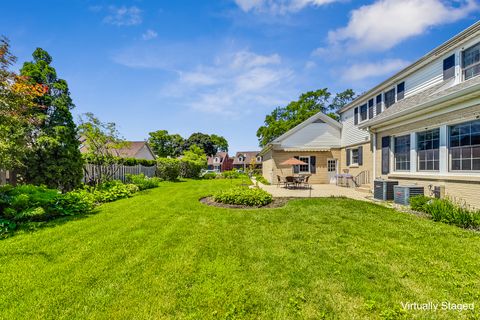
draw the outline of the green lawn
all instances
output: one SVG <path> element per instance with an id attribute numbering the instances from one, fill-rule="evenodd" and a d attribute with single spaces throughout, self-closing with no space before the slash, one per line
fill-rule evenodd
<path id="1" fill-rule="evenodd" d="M 132 198 L 103 205 L 97 214 L 12 237 L 0 242 L 0 319 L 154 319 L 167 318 L 206 319 L 210 318 L 227 319 L 251 318 L 260 319 L 322 318 L 347 319 L 395 318 L 401 315 L 401 302 L 428 302 L 477 303 L 475 312 L 411 311 L 403 315 L 407 318 L 431 319 L 480 318 L 480 234 L 420 218 L 367 203 L 344 199 L 317 199 L 292 201 L 285 208 L 248 210 L 236 210 L 208 207 L 198 202 L 200 197 L 235 183 L 227 180 L 162 183 L 161 187 L 140 194 Z"/>

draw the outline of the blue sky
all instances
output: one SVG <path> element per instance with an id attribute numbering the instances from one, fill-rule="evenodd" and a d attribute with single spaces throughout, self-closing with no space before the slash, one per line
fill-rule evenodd
<path id="1" fill-rule="evenodd" d="M 42 47 L 52 55 L 59 76 L 68 81 L 76 107 L 74 111 L 76 118 L 80 113 L 93 112 L 103 120 L 116 122 L 125 139 L 144 140 L 149 132 L 161 129 L 187 137 L 194 132 L 217 133 L 229 139 L 231 152 L 258 149 L 256 131 L 270 111 L 295 99 L 303 92 L 326 87 L 335 93 L 351 87 L 360 93 L 407 65 L 478 20 L 479 6 L 476 0 L 455 1 L 431 0 L 375 0 L 371 1 L 341 0 L 189 0 L 167 1 L 45 0 L 41 1 L 10 1 L 3 3 L 0 32 L 11 40 L 12 48 L 21 63 L 29 59 L 35 47 Z"/>

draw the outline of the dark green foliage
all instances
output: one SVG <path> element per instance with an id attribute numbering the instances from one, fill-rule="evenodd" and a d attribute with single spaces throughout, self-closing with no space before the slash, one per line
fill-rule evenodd
<path id="1" fill-rule="evenodd" d="M 6 238 L 11 235 L 11 234 L 16 228 L 16 223 L 10 220 L 5 219 L 0 217 L 0 239 L 2 239 Z"/>
<path id="2" fill-rule="evenodd" d="M 214 200 L 221 203 L 235 205 L 240 205 L 260 207 L 271 203 L 273 199 L 271 194 L 261 189 L 255 188 L 239 187 L 234 188 L 218 192 L 214 196 Z"/>
<path id="3" fill-rule="evenodd" d="M 134 184 L 124 184 L 120 181 L 116 180 L 112 180 L 101 184 L 94 188 L 91 187 L 86 189 L 93 194 L 94 198 L 97 203 L 103 203 L 112 202 L 117 200 L 131 197 L 134 194 L 139 191 L 139 187 Z"/>
<path id="4" fill-rule="evenodd" d="M 167 130 L 159 130 L 154 132 L 150 132 L 148 141 L 151 148 L 155 155 L 159 157 L 177 157 L 181 155 L 182 147 L 184 143 L 184 139 L 178 134 L 170 135 Z"/>
<path id="5" fill-rule="evenodd" d="M 0 188 L 0 196 L 1 200 L 0 207 L 0 216 L 13 221 L 44 221 L 61 216 L 67 216 L 83 214 L 91 212 L 94 207 L 94 200 L 91 196 L 87 196 L 78 191 L 73 191 L 62 195 L 59 191 L 41 186 L 25 185 L 21 185 L 16 187 L 6 186 Z"/>
<path id="6" fill-rule="evenodd" d="M 466 228 L 471 227 L 476 228 L 480 227 L 480 210 L 473 210 L 463 203 L 460 203 L 448 198 L 440 199 L 418 196 L 412 198 L 410 203 L 413 210 L 420 211 L 430 214 L 433 220 L 455 225 Z"/>
<path id="7" fill-rule="evenodd" d="M 159 178 L 155 177 L 151 178 L 147 177 L 143 174 L 138 174 L 140 175 L 128 175 L 126 176 L 127 180 L 128 183 L 136 185 L 139 189 L 140 190 L 144 190 L 158 187 L 161 181 Z"/>
<path id="8" fill-rule="evenodd" d="M 31 139 L 32 143 L 31 149 L 24 162 L 24 177 L 26 182 L 37 185 L 45 185 L 51 188 L 62 190 L 63 192 L 71 190 L 79 186 L 83 175 L 83 161 L 79 149 L 80 143 L 78 139 L 77 130 L 71 112 L 74 106 L 66 81 L 57 77 L 56 70 L 49 64 L 53 61 L 51 57 L 44 49 L 37 48 L 33 54 L 34 61 L 25 63 L 21 70 L 21 75 L 28 77 L 30 83 L 46 85 L 48 89 L 47 93 L 38 99 L 37 103 L 44 107 L 38 109 L 39 117 L 43 120 L 37 129 L 32 134 L 36 137 Z"/>
<path id="9" fill-rule="evenodd" d="M 157 161 L 157 168 L 156 173 L 158 178 L 168 181 L 177 181 L 180 175 L 180 160 L 172 158 L 158 158 Z"/>
<path id="10" fill-rule="evenodd" d="M 262 148 L 286 132 L 319 112 L 322 112 L 331 116 L 332 118 L 337 119 L 336 112 L 342 107 L 353 100 L 355 96 L 353 90 L 349 89 L 336 95 L 330 103 L 331 93 L 326 88 L 308 92 L 301 95 L 297 101 L 293 101 L 284 107 L 277 107 L 270 114 L 265 117 L 264 124 L 257 131 L 257 136 L 259 140 L 259 144 Z"/>
<path id="11" fill-rule="evenodd" d="M 183 150 L 188 150 L 194 145 L 198 146 L 199 147 L 204 150 L 204 153 L 208 156 L 212 156 L 216 154 L 218 150 L 218 148 L 215 144 L 215 143 L 212 139 L 212 137 L 207 134 L 201 133 L 197 132 L 199 133 L 193 133 L 189 138 L 185 140 L 183 146 Z"/>
<path id="12" fill-rule="evenodd" d="M 121 164 L 126 166 L 130 166 L 141 165 L 148 167 L 157 165 L 156 164 L 156 160 L 139 159 L 133 158 L 114 157 L 114 163 L 117 164 Z M 97 157 L 91 154 L 84 154 L 83 156 L 85 163 L 101 165 L 101 164 L 110 163 L 111 159 L 109 159 L 101 157 Z"/>
<path id="13" fill-rule="evenodd" d="M 205 179 L 209 180 L 212 179 L 216 179 L 218 175 L 217 174 L 217 173 L 212 172 L 208 172 L 204 174 L 203 173 L 202 178 Z"/>
<path id="14" fill-rule="evenodd" d="M 410 198 L 410 206 L 412 210 L 423 212 L 425 211 L 425 206 L 426 206 L 428 202 L 432 200 L 432 198 L 426 196 L 420 195 L 419 196 L 415 196 Z"/>

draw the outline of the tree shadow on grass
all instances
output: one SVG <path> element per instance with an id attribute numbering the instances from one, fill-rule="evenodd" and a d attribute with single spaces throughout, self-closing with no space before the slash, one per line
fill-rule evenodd
<path id="1" fill-rule="evenodd" d="M 81 215 L 71 216 L 65 216 L 56 218 L 46 221 L 35 222 L 35 221 L 24 222 L 17 224 L 17 228 L 13 231 L 5 238 L 0 238 L 0 241 L 7 239 L 20 234 L 32 233 L 48 228 L 53 228 L 67 223 L 73 221 L 79 221 L 87 218 L 98 213 L 100 209 L 96 208 L 95 210 L 90 213 Z"/>

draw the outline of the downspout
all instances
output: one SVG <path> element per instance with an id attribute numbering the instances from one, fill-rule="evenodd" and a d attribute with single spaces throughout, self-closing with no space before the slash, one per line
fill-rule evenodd
<path id="1" fill-rule="evenodd" d="M 370 128 L 369 130 L 373 136 L 372 138 L 373 146 L 373 168 L 372 179 L 375 180 L 376 176 L 376 164 L 377 146 L 377 133 L 373 131 L 373 133 Z M 374 189 L 373 185 L 374 187 L 373 181 L 371 181 L 371 190 L 373 194 Z"/>

